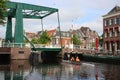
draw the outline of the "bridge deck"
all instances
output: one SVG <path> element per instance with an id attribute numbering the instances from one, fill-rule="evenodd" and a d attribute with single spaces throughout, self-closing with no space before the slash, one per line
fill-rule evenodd
<path id="1" fill-rule="evenodd" d="M 63 49 L 59 48 L 35 48 L 37 52 L 38 51 L 61 51 Z M 32 47 L 32 49 L 33 49 L 33 48 Z"/>

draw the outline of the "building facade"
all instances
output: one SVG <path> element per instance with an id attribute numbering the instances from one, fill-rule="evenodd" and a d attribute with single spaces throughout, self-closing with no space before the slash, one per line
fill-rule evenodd
<path id="1" fill-rule="evenodd" d="M 102 46 L 104 46 L 104 50 L 106 51 L 110 51 L 113 52 L 119 50 L 120 50 L 120 7 L 119 6 L 115 6 L 112 10 L 105 15 L 103 17 L 103 41 L 104 45 Z"/>
<path id="2" fill-rule="evenodd" d="M 96 31 L 92 30 L 88 27 L 81 27 L 81 28 L 74 30 L 75 29 L 71 29 L 67 31 L 59 31 L 58 29 L 46 30 L 46 31 L 50 37 L 50 41 L 48 45 L 49 47 L 49 45 L 52 46 L 50 45 L 58 47 L 63 46 L 61 47 L 71 48 L 76 47 L 78 48 L 79 46 L 79 49 L 90 49 L 95 48 L 95 39 L 98 38 L 98 35 Z M 39 34 L 42 34 L 42 31 L 40 31 L 36 34 L 31 32 L 26 32 L 26 34 L 25 34 L 30 41 L 34 38 L 38 39 L 37 38 L 41 35 Z M 73 45 L 73 43 L 71 39 L 72 39 L 74 33 L 75 34 L 76 34 L 81 43 L 80 45 Z"/>
<path id="3" fill-rule="evenodd" d="M 71 43 L 71 35 L 69 31 L 60 31 L 60 32 L 59 34 L 59 30 L 55 29 L 53 30 L 48 30 L 47 32 L 51 39 L 51 43 L 52 45 L 61 46 L 68 47 Z M 61 33 L 61 37 L 60 35 Z"/>
<path id="4" fill-rule="evenodd" d="M 98 38 L 98 33 L 96 31 L 92 30 L 88 27 L 81 27 L 80 30 L 84 33 L 84 37 L 83 37 L 85 41 L 83 45 L 84 45 L 84 48 L 89 49 L 95 49 L 96 42 L 96 38 Z"/>
<path id="5" fill-rule="evenodd" d="M 55 29 L 57 30 L 48 30 L 47 32 L 51 38 L 51 44 L 54 45 L 60 45 L 60 44 L 65 47 L 69 47 L 68 48 L 72 47 L 72 43 L 73 44 L 71 40 L 73 34 L 76 34 L 78 38 L 82 44 L 80 45 L 74 45 L 74 48 L 76 46 L 80 48 L 81 49 L 90 49 L 95 48 L 95 39 L 98 38 L 98 35 L 96 31 L 92 30 L 88 27 L 81 27 L 80 29 L 72 30 L 71 29 L 68 31 L 61 31 L 61 43 L 60 40 L 60 35 L 59 30 Z"/>

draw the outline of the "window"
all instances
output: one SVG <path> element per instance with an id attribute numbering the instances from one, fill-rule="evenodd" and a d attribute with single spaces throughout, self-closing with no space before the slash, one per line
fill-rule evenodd
<path id="1" fill-rule="evenodd" d="M 115 17 L 114 22 L 116 25 L 116 21 L 117 21 Z"/>
<path id="2" fill-rule="evenodd" d="M 65 35 L 65 33 L 61 33 L 63 34 L 64 37 Z"/>
<path id="3" fill-rule="evenodd" d="M 114 33 L 115 34 L 113 30 L 112 31 L 112 37 L 114 37 Z"/>
<path id="4" fill-rule="evenodd" d="M 105 39 L 107 37 L 107 33 L 105 31 Z"/>
<path id="5" fill-rule="evenodd" d="M 107 37 L 109 37 L 109 33 L 107 31 Z"/>
<path id="6" fill-rule="evenodd" d="M 58 39 L 56 39 L 56 44 L 58 44 Z"/>
<path id="7" fill-rule="evenodd" d="M 67 33 L 67 37 L 69 37 L 69 33 Z"/>
<path id="8" fill-rule="evenodd" d="M 106 21 L 105 19 L 105 26 L 107 26 Z"/>
<path id="9" fill-rule="evenodd" d="M 119 18 L 116 18 L 116 24 L 119 25 Z"/>
<path id="10" fill-rule="evenodd" d="M 112 37 L 112 32 L 110 30 L 110 37 Z"/>
<path id="11" fill-rule="evenodd" d="M 111 25 L 114 25 L 114 19 L 111 19 Z"/>
<path id="12" fill-rule="evenodd" d="M 67 44 L 67 40 L 65 40 L 65 46 Z"/>
<path id="13" fill-rule="evenodd" d="M 19 54 L 24 54 L 24 51 L 19 51 Z"/>
<path id="14" fill-rule="evenodd" d="M 110 19 L 109 21 L 109 25 L 111 25 L 112 24 Z"/>
<path id="15" fill-rule="evenodd" d="M 108 26 L 109 24 L 109 20 L 106 20 L 105 25 Z"/>

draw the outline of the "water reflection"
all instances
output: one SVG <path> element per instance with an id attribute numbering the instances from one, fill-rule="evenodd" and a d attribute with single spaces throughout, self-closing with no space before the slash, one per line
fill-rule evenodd
<path id="1" fill-rule="evenodd" d="M 0 80 L 120 80 L 120 75 L 119 77 L 120 71 L 119 72 L 120 68 L 119 65 L 112 65 L 108 64 L 94 63 L 82 62 L 82 64 L 81 65 L 77 65 L 65 63 L 48 63 L 50 64 L 46 63 L 37 63 L 34 61 L 35 62 L 31 64 L 30 65 L 28 60 L 12 60 L 10 64 L 6 65 L 0 65 Z M 34 65 L 32 64 L 36 64 L 37 65 Z"/>

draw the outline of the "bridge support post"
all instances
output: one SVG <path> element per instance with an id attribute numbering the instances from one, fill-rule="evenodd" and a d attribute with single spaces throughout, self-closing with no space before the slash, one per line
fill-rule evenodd
<path id="1" fill-rule="evenodd" d="M 23 18 L 22 9 L 22 5 L 18 4 L 17 3 L 16 16 L 16 20 L 15 27 L 14 40 L 15 43 L 24 43 L 23 29 Z"/>
<path id="2" fill-rule="evenodd" d="M 5 42 L 9 42 L 8 41 L 12 42 L 12 18 L 10 17 L 8 17 L 7 22 L 6 34 L 5 38 Z"/>

